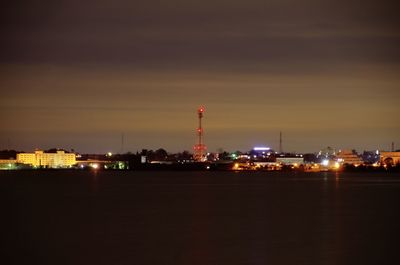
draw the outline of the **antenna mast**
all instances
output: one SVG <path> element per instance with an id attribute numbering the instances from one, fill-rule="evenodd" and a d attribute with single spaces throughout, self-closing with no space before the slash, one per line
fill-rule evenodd
<path id="1" fill-rule="evenodd" d="M 202 162 L 206 161 L 206 152 L 207 148 L 205 144 L 203 142 L 203 133 L 202 122 L 203 114 L 205 110 L 203 106 L 200 106 L 197 111 L 198 117 L 198 125 L 197 132 L 198 142 L 194 147 L 194 157 L 193 155 L 194 160 L 198 162 Z"/>

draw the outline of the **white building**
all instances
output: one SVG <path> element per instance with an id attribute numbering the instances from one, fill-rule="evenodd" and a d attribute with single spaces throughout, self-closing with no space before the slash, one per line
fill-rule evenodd
<path id="1" fill-rule="evenodd" d="M 363 164 L 363 160 L 356 154 L 354 153 L 350 150 L 341 150 L 343 151 L 339 151 L 339 152 L 336 156 L 338 162 L 342 164 L 347 164 L 351 165 L 358 166 Z"/>
<path id="2" fill-rule="evenodd" d="M 304 158 L 302 157 L 276 157 L 276 162 L 281 164 L 286 165 L 296 166 L 304 164 Z"/>

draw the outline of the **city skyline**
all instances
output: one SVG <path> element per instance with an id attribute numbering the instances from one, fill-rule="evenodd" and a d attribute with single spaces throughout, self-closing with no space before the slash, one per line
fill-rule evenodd
<path id="1" fill-rule="evenodd" d="M 204 126 L 204 140 L 209 152 L 215 152 L 220 148 L 227 151 L 248 150 L 257 145 L 265 145 L 279 150 L 279 132 L 283 131 L 283 150 L 287 152 L 316 152 L 329 145 L 337 149 L 376 150 L 390 150 L 393 141 L 399 150 L 400 136 L 399 102 L 400 96 L 399 18 L 393 1 L 364 1 L 361 7 L 357 1 L 305 1 L 299 4 L 288 1 L 249 1 L 245 3 L 230 1 L 174 1 L 164 3 L 127 1 L 115 1 L 108 3 L 101 1 L 68 1 L 32 3 L 7 3 L 1 13 L 3 41 L 0 45 L 0 116 L 2 123 L 0 134 L 0 149 L 34 150 L 56 147 L 78 150 L 83 153 L 121 152 L 121 134 L 125 137 L 122 151 L 163 148 L 172 152 L 191 150 L 196 143 L 196 111 L 199 105 L 205 105 Z"/>

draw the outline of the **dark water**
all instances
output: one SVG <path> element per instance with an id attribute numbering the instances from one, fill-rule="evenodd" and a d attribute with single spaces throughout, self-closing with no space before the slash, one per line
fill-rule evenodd
<path id="1" fill-rule="evenodd" d="M 2 264 L 211 264 L 400 264 L 399 250 L 400 242 L 400 175 L 376 173 L 359 174 L 311 173 L 307 174 L 255 172 L 102 172 L 61 171 L 4 171 L 0 173 L 1 201 L 1 244 Z"/>

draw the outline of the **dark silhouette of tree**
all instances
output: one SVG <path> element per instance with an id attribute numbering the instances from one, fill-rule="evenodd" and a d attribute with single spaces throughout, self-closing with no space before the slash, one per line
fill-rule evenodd
<path id="1" fill-rule="evenodd" d="M 307 153 L 309 154 L 304 154 L 303 157 L 305 162 L 318 162 L 318 159 L 316 155 L 311 153 Z"/>
<path id="2" fill-rule="evenodd" d="M 178 161 L 181 160 L 191 160 L 193 156 L 190 152 L 185 150 L 186 151 L 181 152 L 177 154 L 176 153 L 176 158 Z"/>
<path id="3" fill-rule="evenodd" d="M 0 153 L 0 159 L 16 159 L 16 157 L 17 153 L 21 153 L 15 150 L 1 150 Z"/>
<path id="4" fill-rule="evenodd" d="M 65 151 L 63 152 L 68 153 L 70 152 L 64 149 L 54 148 L 50 148 L 50 149 L 43 151 L 46 153 L 57 153 L 57 151 Z"/>
<path id="5" fill-rule="evenodd" d="M 153 157 L 154 160 L 163 161 L 164 161 L 168 158 L 168 154 L 167 151 L 162 148 L 161 148 L 159 149 L 158 149 L 154 152 Z"/>

